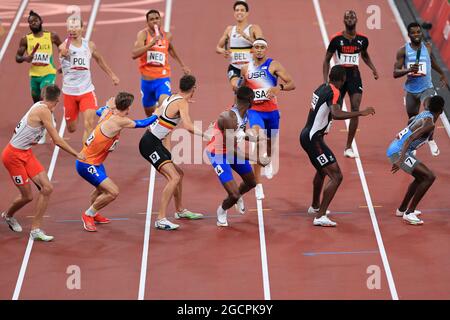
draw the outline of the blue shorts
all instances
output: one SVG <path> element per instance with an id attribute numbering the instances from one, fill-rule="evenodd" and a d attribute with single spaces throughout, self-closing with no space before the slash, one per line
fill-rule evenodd
<path id="1" fill-rule="evenodd" d="M 252 127 L 256 125 L 266 130 L 266 134 L 268 138 L 272 138 L 272 133 L 275 137 L 278 133 L 280 115 L 278 110 L 267 112 L 263 112 L 250 109 L 248 112 L 249 125 Z"/>
<path id="2" fill-rule="evenodd" d="M 163 78 L 152 80 L 147 80 L 141 79 L 141 86 L 142 104 L 144 108 L 154 107 L 158 102 L 160 96 L 164 94 L 170 96 L 171 94 L 171 86 L 170 79 L 169 77 Z"/>
<path id="3" fill-rule="evenodd" d="M 224 184 L 234 179 L 232 173 L 232 169 L 241 176 L 247 174 L 253 170 L 248 160 L 243 159 L 236 156 L 232 159 L 225 154 L 219 154 L 215 155 L 214 153 L 206 152 L 209 158 L 212 165 L 222 184 Z"/>
<path id="4" fill-rule="evenodd" d="M 79 175 L 91 184 L 96 187 L 97 187 L 107 178 L 108 178 L 105 171 L 104 165 L 102 164 L 98 166 L 85 163 L 76 160 L 76 168 Z"/>

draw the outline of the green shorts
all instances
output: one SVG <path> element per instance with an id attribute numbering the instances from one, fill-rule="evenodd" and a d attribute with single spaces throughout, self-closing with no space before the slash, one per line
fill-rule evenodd
<path id="1" fill-rule="evenodd" d="M 31 96 L 32 94 L 33 99 L 40 99 L 41 93 L 42 88 L 48 85 L 53 84 L 55 83 L 56 75 L 57 74 L 50 74 L 41 77 L 33 76 L 30 79 Z"/>

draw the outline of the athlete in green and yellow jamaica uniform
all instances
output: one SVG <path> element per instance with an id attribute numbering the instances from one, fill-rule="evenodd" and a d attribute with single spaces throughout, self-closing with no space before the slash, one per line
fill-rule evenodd
<path id="1" fill-rule="evenodd" d="M 43 30 L 42 26 L 43 22 L 42 18 L 36 13 L 34 11 L 30 11 L 28 19 L 28 22 L 31 32 L 22 38 L 16 56 L 16 62 L 20 63 L 25 62 L 31 63 L 31 67 L 29 71 L 31 92 L 32 98 L 35 103 L 41 100 L 41 92 L 42 88 L 50 84 L 54 84 L 56 76 L 56 68 L 54 63 L 53 44 L 58 48 L 61 43 L 61 41 L 57 34 L 52 32 Z"/>

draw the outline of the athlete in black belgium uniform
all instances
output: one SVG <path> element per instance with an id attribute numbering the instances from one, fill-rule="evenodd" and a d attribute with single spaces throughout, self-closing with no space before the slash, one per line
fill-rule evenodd
<path id="1" fill-rule="evenodd" d="M 316 169 L 316 174 L 313 181 L 313 197 L 312 204 L 307 212 L 316 214 L 313 224 L 317 226 L 336 226 L 336 223 L 330 220 L 326 215 L 327 209 L 337 190 L 342 180 L 342 174 L 333 153 L 324 142 L 324 135 L 328 133 L 331 125 L 332 119 L 340 120 L 351 119 L 375 113 L 374 109 L 370 107 L 362 111 L 345 112 L 341 110 L 342 100 L 339 89 L 340 91 L 346 82 L 346 69 L 342 66 L 334 66 L 331 70 L 329 77 L 329 83 L 324 83 L 314 91 L 307 122 L 300 135 L 300 142 L 302 147 L 308 155 L 311 162 Z M 330 181 L 325 188 L 321 203 L 320 198 L 325 176 L 329 177 Z"/>
<path id="2" fill-rule="evenodd" d="M 340 91 L 341 91 L 342 100 L 348 91 L 352 111 L 358 111 L 361 103 L 363 87 L 359 69 L 359 60 L 360 56 L 372 71 L 375 79 L 378 79 L 378 74 L 376 69 L 371 60 L 367 50 L 369 45 L 369 41 L 367 37 L 361 34 L 356 32 L 357 17 L 354 11 L 350 10 L 345 12 L 344 17 L 345 31 L 340 32 L 333 37 L 330 42 L 328 47 L 323 65 L 323 71 L 324 81 L 327 81 L 331 58 L 336 52 L 336 64 L 345 66 L 347 79 Z M 344 156 L 351 158 L 356 157 L 351 146 L 357 130 L 358 124 L 358 119 L 357 117 L 350 120 L 349 130 Z"/>

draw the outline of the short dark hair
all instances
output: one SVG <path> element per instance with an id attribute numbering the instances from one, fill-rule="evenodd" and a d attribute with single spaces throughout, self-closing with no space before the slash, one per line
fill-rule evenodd
<path id="1" fill-rule="evenodd" d="M 38 18 L 41 22 L 42 23 L 43 21 L 41 16 L 34 11 L 32 10 L 30 10 L 29 14 L 28 19 L 33 16 Z"/>
<path id="2" fill-rule="evenodd" d="M 407 28 L 408 34 L 410 33 L 412 28 L 419 27 L 421 30 L 421 25 L 417 22 L 413 22 L 409 24 L 408 24 Z"/>
<path id="3" fill-rule="evenodd" d="M 344 80 L 346 75 L 346 68 L 340 65 L 336 65 L 332 67 L 332 68 L 329 75 L 329 80 L 332 81 L 340 81 Z"/>
<path id="4" fill-rule="evenodd" d="M 428 110 L 433 113 L 442 113 L 445 103 L 444 97 L 437 95 L 430 98 L 428 106 Z"/>
<path id="5" fill-rule="evenodd" d="M 183 92 L 187 92 L 189 91 L 195 86 L 196 82 L 196 78 L 192 75 L 185 75 L 180 79 L 179 84 L 179 89 Z"/>
<path id="6" fill-rule="evenodd" d="M 236 92 L 237 101 L 243 103 L 248 103 L 250 106 L 253 102 L 254 98 L 254 94 L 253 90 L 246 86 L 242 86 L 238 88 Z"/>
<path id="7" fill-rule="evenodd" d="M 134 95 L 130 93 L 126 92 L 120 92 L 116 95 L 115 99 L 115 103 L 116 107 L 119 111 L 123 111 L 130 107 L 134 100 Z"/>
<path id="8" fill-rule="evenodd" d="M 52 102 L 56 101 L 59 97 L 61 93 L 61 91 L 59 87 L 55 84 L 51 84 L 46 86 L 42 89 L 41 94 L 42 98 L 47 101 L 52 101 Z"/>
<path id="9" fill-rule="evenodd" d="M 249 10 L 249 6 L 247 2 L 245 1 L 236 1 L 233 6 L 233 10 L 235 10 L 238 5 L 241 5 L 245 7 L 246 8 L 246 12 L 250 11 Z"/>
<path id="10" fill-rule="evenodd" d="M 150 10 L 146 13 L 146 18 L 147 22 L 148 20 L 149 15 L 155 13 L 159 16 L 161 16 L 160 12 L 158 10 L 152 9 Z"/>

